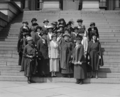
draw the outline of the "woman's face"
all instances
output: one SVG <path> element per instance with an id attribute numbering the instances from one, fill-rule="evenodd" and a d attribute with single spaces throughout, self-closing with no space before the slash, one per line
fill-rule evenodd
<path id="1" fill-rule="evenodd" d="M 82 22 L 78 22 L 78 25 L 81 26 L 82 26 Z"/>
<path id="2" fill-rule="evenodd" d="M 78 33 L 78 30 L 76 29 L 73 31 L 76 33 Z"/>
<path id="3" fill-rule="evenodd" d="M 64 40 L 67 41 L 69 40 L 69 37 L 68 36 L 64 36 Z"/>
<path id="4" fill-rule="evenodd" d="M 54 40 L 52 41 L 56 41 L 57 39 L 57 37 L 55 35 L 52 39 Z"/>
<path id="5" fill-rule="evenodd" d="M 63 19 L 61 22 L 60 20 L 60 23 L 64 23 Z"/>
<path id="6" fill-rule="evenodd" d="M 26 27 L 27 25 L 28 24 L 24 23 L 23 26 Z"/>
<path id="7" fill-rule="evenodd" d="M 78 44 L 81 44 L 81 40 L 76 40 L 77 45 Z"/>
<path id="8" fill-rule="evenodd" d="M 96 26 L 92 25 L 91 28 L 94 28 Z"/>
<path id="9" fill-rule="evenodd" d="M 48 22 L 43 23 L 46 25 L 48 25 Z"/>
<path id="10" fill-rule="evenodd" d="M 48 32 L 52 32 L 52 29 L 48 29 Z"/>
<path id="11" fill-rule="evenodd" d="M 97 40 L 97 37 L 95 35 L 91 38 L 93 38 L 93 40 Z"/>
<path id="12" fill-rule="evenodd" d="M 38 23 L 37 22 L 37 21 L 33 21 L 32 24 Z"/>
<path id="13" fill-rule="evenodd" d="M 32 45 L 33 43 L 33 41 L 31 40 L 27 42 L 29 43 L 27 44 Z"/>
<path id="14" fill-rule="evenodd" d="M 41 32 L 41 29 L 37 29 L 37 32 Z"/>

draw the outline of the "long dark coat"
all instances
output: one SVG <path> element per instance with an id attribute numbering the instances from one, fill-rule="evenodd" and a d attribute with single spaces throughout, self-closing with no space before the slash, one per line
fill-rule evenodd
<path id="1" fill-rule="evenodd" d="M 102 53 L 101 49 L 101 45 L 100 42 L 96 41 L 94 44 L 91 40 L 91 42 L 89 42 L 88 49 L 88 54 L 90 57 L 90 65 L 92 69 L 92 71 L 95 71 L 99 70 L 99 67 L 104 65 Z M 99 59 L 99 56 L 101 56 L 101 59 Z"/>
<path id="2" fill-rule="evenodd" d="M 61 73 L 64 74 L 69 74 L 73 73 L 73 72 L 70 61 L 71 61 L 71 58 L 73 47 L 72 43 L 68 41 L 65 41 L 64 38 L 61 42 L 60 47 L 59 45 L 60 53 L 60 61 Z"/>
<path id="3" fill-rule="evenodd" d="M 22 65 L 23 56 L 23 52 L 25 45 L 26 47 L 27 41 L 25 37 L 23 37 L 19 39 L 17 45 L 17 49 L 19 56 L 19 60 L 18 64 L 21 65 Z"/>
<path id="4" fill-rule="evenodd" d="M 31 25 L 30 30 L 31 37 L 34 38 L 34 36 L 36 32 L 36 28 L 39 26 L 38 23 L 35 23 Z"/>
<path id="5" fill-rule="evenodd" d="M 33 47 L 28 44 L 27 44 L 24 49 L 24 52 L 23 53 L 25 57 L 25 69 L 24 73 L 26 77 L 30 77 L 35 73 L 34 69 L 35 71 L 36 61 L 35 57 L 36 55 L 36 51 L 35 47 Z M 30 56 L 34 57 L 32 58 L 28 57 Z"/>
<path id="6" fill-rule="evenodd" d="M 79 79 L 85 79 L 87 74 L 86 67 L 86 63 L 84 55 L 84 49 L 83 45 L 78 46 L 80 47 L 75 47 L 73 51 L 73 62 L 82 62 L 81 66 L 80 64 L 74 64 L 74 78 Z"/>
<path id="7" fill-rule="evenodd" d="M 49 73 L 49 63 L 48 50 L 47 40 L 43 39 L 45 40 L 41 39 L 37 42 L 37 46 L 38 50 L 41 54 L 41 61 L 39 63 L 39 69 L 40 73 L 39 71 L 40 75 L 48 75 Z"/>
<path id="8" fill-rule="evenodd" d="M 90 42 L 94 33 L 95 35 L 96 33 L 98 39 L 99 37 L 99 33 L 97 27 L 92 28 L 94 29 L 90 28 L 88 28 L 88 36 Z"/>

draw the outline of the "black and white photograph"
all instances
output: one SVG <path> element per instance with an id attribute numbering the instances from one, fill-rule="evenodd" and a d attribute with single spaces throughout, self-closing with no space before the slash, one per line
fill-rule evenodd
<path id="1" fill-rule="evenodd" d="M 120 97 L 120 0 L 0 0 L 0 97 Z"/>

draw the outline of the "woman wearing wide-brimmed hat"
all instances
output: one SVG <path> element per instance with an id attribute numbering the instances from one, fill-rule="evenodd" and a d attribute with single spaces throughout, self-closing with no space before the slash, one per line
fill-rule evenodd
<path id="1" fill-rule="evenodd" d="M 56 73 L 59 72 L 59 46 L 57 40 L 57 35 L 55 33 L 52 35 L 52 39 L 49 45 L 49 52 L 50 64 L 50 68 L 51 76 L 56 76 Z"/>
<path id="2" fill-rule="evenodd" d="M 88 49 L 88 59 L 90 60 L 90 64 L 88 65 L 90 65 L 92 70 L 91 75 L 91 77 L 95 77 L 98 78 L 98 71 L 100 66 L 103 66 L 103 60 L 101 46 L 100 42 L 97 40 L 97 34 L 93 34 L 92 36 L 92 40 L 89 42 Z"/>
<path id="3" fill-rule="evenodd" d="M 41 54 L 41 58 L 39 68 L 39 72 L 40 76 L 45 77 L 49 75 L 49 60 L 48 51 L 48 47 L 47 38 L 46 40 L 47 35 L 46 31 L 43 31 L 42 35 L 42 39 L 38 39 L 40 40 L 37 42 L 37 46 L 38 50 Z"/>
<path id="4" fill-rule="evenodd" d="M 38 25 L 37 20 L 36 18 L 32 18 L 31 23 L 30 32 L 31 30 L 31 36 L 33 39 L 36 32 L 36 28 L 40 25 Z"/>
<path id="5" fill-rule="evenodd" d="M 35 73 L 34 69 L 35 71 L 36 61 L 36 56 L 37 58 L 36 53 L 36 49 L 34 44 L 33 41 L 32 37 L 27 37 L 27 41 L 28 43 L 25 47 L 23 53 L 23 54 L 25 58 L 25 64 L 24 68 L 25 66 L 24 70 L 25 69 L 24 73 L 25 75 L 28 79 L 28 83 L 31 83 L 32 79 L 31 79 L 34 73 Z"/>
<path id="6" fill-rule="evenodd" d="M 46 31 L 49 25 L 49 20 L 48 19 L 44 19 L 43 22 L 42 30 L 43 29 L 45 31 Z"/>
<path id="7" fill-rule="evenodd" d="M 98 41 L 99 39 L 99 33 L 98 28 L 97 28 L 95 23 L 94 22 L 90 23 L 90 27 L 88 29 L 88 37 L 90 42 L 92 38 L 92 34 L 96 34 L 97 38 Z"/>
<path id="8" fill-rule="evenodd" d="M 74 78 L 76 79 L 76 83 L 79 84 L 83 84 L 84 79 L 87 77 L 86 67 L 86 63 L 84 53 L 84 48 L 82 44 L 81 45 L 82 38 L 83 37 L 78 35 L 76 38 L 76 43 L 75 47 L 73 51 L 73 57 L 74 71 Z"/>
<path id="9" fill-rule="evenodd" d="M 69 30 L 66 29 L 64 35 L 63 33 L 63 38 L 60 44 L 60 64 L 61 72 L 63 76 L 67 76 L 71 77 L 69 76 L 73 74 L 73 69 L 72 71 L 73 67 L 72 69 L 70 61 L 73 47 L 72 41 L 71 43 L 70 39 L 71 37 L 69 33 Z"/>

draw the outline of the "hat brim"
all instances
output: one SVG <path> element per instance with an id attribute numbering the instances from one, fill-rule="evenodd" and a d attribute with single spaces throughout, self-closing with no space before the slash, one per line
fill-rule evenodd
<path id="1" fill-rule="evenodd" d="M 49 21 L 43 21 L 43 23 L 48 22 L 49 24 Z"/>

